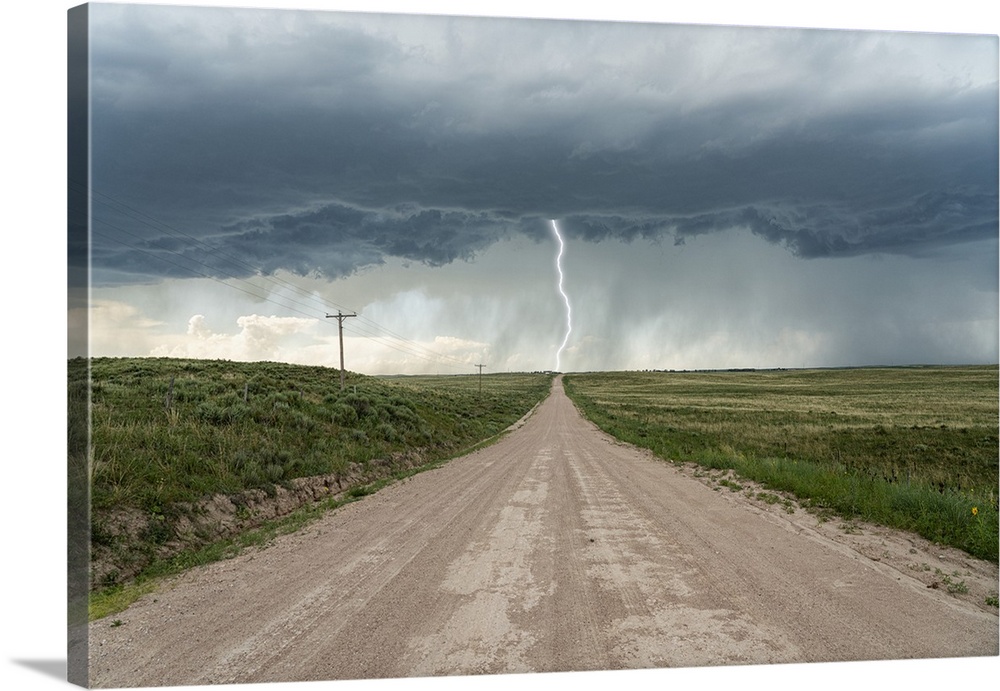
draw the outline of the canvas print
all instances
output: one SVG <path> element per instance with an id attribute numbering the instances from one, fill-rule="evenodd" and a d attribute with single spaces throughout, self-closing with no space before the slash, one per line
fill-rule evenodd
<path id="1" fill-rule="evenodd" d="M 390 679 L 954 658 L 998 656 L 998 36 L 193 6 L 90 3 L 69 10 L 68 679 L 95 688 Z"/>

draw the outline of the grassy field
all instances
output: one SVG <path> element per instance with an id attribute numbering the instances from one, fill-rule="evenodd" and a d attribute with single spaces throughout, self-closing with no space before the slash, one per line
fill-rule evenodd
<path id="1" fill-rule="evenodd" d="M 501 374 L 456 376 L 379 378 L 350 374 L 341 392 L 338 370 L 267 362 L 249 363 L 158 358 L 99 358 L 91 361 L 91 461 L 90 466 L 91 546 L 130 564 L 143 563 L 143 572 L 160 574 L 232 553 L 246 540 L 266 539 L 266 533 L 217 541 L 217 545 L 193 544 L 187 554 L 163 554 L 179 539 L 178 528 L 193 502 L 221 494 L 239 502 L 250 489 L 272 496 L 298 478 L 335 475 L 347 501 L 374 490 L 375 483 L 451 458 L 499 434 L 549 393 L 551 376 L 537 374 Z M 132 578 L 124 567 L 105 573 L 92 587 L 111 590 Z M 140 518 L 141 532 L 132 536 L 121 530 L 119 517 L 129 513 Z M 80 381 L 71 381 L 71 395 L 79 395 Z M 296 522 L 309 517 L 309 510 L 297 512 Z"/>
<path id="2" fill-rule="evenodd" d="M 566 390 L 586 416 L 615 437 L 649 449 L 665 459 L 696 462 L 712 468 L 731 468 L 742 476 L 796 495 L 812 508 L 914 531 L 929 539 L 962 548 L 976 557 L 998 561 L 998 369 L 994 366 L 720 372 L 638 372 L 575 374 L 565 376 Z"/>
<path id="3" fill-rule="evenodd" d="M 344 391 L 339 388 L 339 373 L 331 369 L 264 362 L 253 363 L 145 358 L 141 359 L 96 359 L 92 361 L 92 505 L 95 510 L 126 504 L 154 512 L 177 501 L 190 501 L 212 493 L 234 493 L 250 488 L 267 489 L 289 479 L 346 471 L 351 463 L 363 464 L 402 451 L 421 449 L 428 458 L 451 454 L 497 433 L 519 418 L 547 393 L 550 379 L 542 375 L 488 375 L 480 395 L 476 375 L 385 379 L 349 374 Z"/>

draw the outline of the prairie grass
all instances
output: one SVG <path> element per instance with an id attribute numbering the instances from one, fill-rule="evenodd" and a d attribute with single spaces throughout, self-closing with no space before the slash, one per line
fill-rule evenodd
<path id="1" fill-rule="evenodd" d="M 329 369 L 265 362 L 249 363 L 148 358 L 102 359 L 91 360 L 92 508 L 96 511 L 125 504 L 158 514 L 177 502 L 190 502 L 214 493 L 230 494 L 256 488 L 267 491 L 294 478 L 346 472 L 351 464 L 363 464 L 401 452 L 419 450 L 430 460 L 474 444 L 503 430 L 537 403 L 548 391 L 550 378 L 543 375 L 490 375 L 480 395 L 476 375 L 385 379 L 349 374 L 344 391 L 339 389 L 339 373 Z"/>
<path id="2" fill-rule="evenodd" d="M 577 374 L 565 376 L 566 389 L 583 413 L 610 434 L 648 449 L 665 459 L 696 462 L 711 468 L 726 468 L 773 489 L 793 493 L 808 506 L 911 531 L 995 562 L 998 558 L 998 371 L 996 366 L 717 372 L 648 372 Z"/>

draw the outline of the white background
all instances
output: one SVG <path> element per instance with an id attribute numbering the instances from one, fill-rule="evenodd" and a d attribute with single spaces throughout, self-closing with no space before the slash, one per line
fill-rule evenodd
<path id="1" fill-rule="evenodd" d="M 65 339 L 65 111 L 66 11 L 77 3 L 48 0 L 24 0 L 5 4 L 2 22 L 3 78 L 3 180 L 5 259 L 4 279 L 2 408 L 3 514 L 3 647 L 0 676 L 4 688 L 43 689 L 65 687 Z M 616 0 L 602 3 L 544 0 L 396 2 L 377 0 L 354 2 L 313 1 L 217 2 L 172 4 L 381 11 L 780 26 L 793 26 L 998 34 L 998 11 L 981 0 L 955 0 L 934 3 L 841 0 L 836 3 L 699 1 L 667 6 L 640 0 Z M 500 689 L 515 683 L 523 690 L 570 684 L 583 689 L 626 685 L 635 689 L 712 687 L 841 689 L 847 685 L 970 689 L 1000 677 L 1000 657 L 972 659 L 772 666 L 494 677 L 251 685 L 220 688 L 281 690 Z"/>

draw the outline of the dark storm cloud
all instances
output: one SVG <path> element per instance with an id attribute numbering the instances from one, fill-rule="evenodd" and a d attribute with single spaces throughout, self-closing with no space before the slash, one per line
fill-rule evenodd
<path id="1" fill-rule="evenodd" d="M 673 235 L 675 244 L 684 244 L 687 238 L 729 228 L 744 228 L 770 242 L 784 246 L 800 257 L 808 258 L 857 255 L 881 252 L 899 254 L 919 255 L 940 247 L 990 238 L 996 235 L 996 195 L 958 192 L 937 192 L 902 201 L 900 206 L 864 210 L 848 205 L 815 205 L 761 204 L 688 216 L 662 216 L 654 220 L 623 217 L 569 216 L 563 224 L 574 229 L 577 237 L 592 241 L 613 238 L 629 240 L 637 238 L 656 239 L 668 234 Z"/>
<path id="2" fill-rule="evenodd" d="M 475 252 L 486 248 L 506 234 L 503 220 L 486 214 L 463 211 L 445 211 L 402 207 L 373 211 L 335 204 L 296 214 L 288 214 L 236 224 L 227 228 L 223 238 L 214 243 L 228 252 L 243 257 L 247 263 L 260 266 L 266 273 L 282 268 L 304 275 L 318 273 L 328 276 L 347 275 L 358 267 L 381 263 L 384 256 L 392 256 L 438 266 L 460 259 L 471 259 Z"/>
<path id="3" fill-rule="evenodd" d="M 733 227 L 744 228 L 803 257 L 848 256 L 878 252 L 916 254 L 997 234 L 997 37 L 749 29 L 310 13 L 107 6 L 96 13 L 93 37 L 94 188 L 129 207 L 95 204 L 95 266 L 136 274 L 181 275 L 187 256 L 206 256 L 207 247 L 240 259 L 238 273 L 281 269 L 339 277 L 392 256 L 438 265 L 467 258 L 513 232 L 543 238 L 546 218 L 562 218 L 568 236 L 597 241 L 608 237 L 683 240 Z"/>

